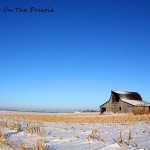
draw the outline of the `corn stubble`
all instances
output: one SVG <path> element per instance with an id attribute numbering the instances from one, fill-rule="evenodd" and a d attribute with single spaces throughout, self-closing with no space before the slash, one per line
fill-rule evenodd
<path id="1" fill-rule="evenodd" d="M 20 144 L 19 150 L 50 150 L 50 146 L 45 148 L 44 143 L 46 142 L 46 138 L 47 134 L 46 133 L 46 129 L 44 125 L 44 122 L 60 122 L 75 123 L 77 122 L 82 124 L 83 123 L 107 123 L 111 126 L 112 123 L 121 123 L 122 125 L 127 124 L 133 124 L 137 121 L 145 121 L 145 123 L 149 123 L 150 119 L 150 114 L 139 115 L 127 114 L 120 115 L 102 116 L 98 114 L 41 114 L 21 113 L 15 113 L 11 114 L 0 114 L 1 119 L 0 122 L 0 127 L 2 131 L 4 128 L 8 128 L 10 130 L 16 130 L 16 132 L 20 132 L 23 129 L 22 124 L 26 124 L 24 129 L 24 133 L 29 135 L 36 134 L 38 138 L 37 141 L 36 145 L 28 146 L 24 144 Z M 88 143 L 88 148 L 89 150 L 92 148 L 91 147 L 90 143 L 95 140 L 106 143 L 105 142 L 105 140 L 100 138 L 100 131 L 99 129 L 95 129 L 93 130 L 92 130 L 90 135 L 87 137 Z M 139 147 L 137 143 L 133 140 L 131 135 L 131 131 L 129 129 L 127 143 L 125 144 L 122 134 L 123 131 L 121 129 L 120 133 L 120 137 L 118 141 L 116 141 L 120 147 L 129 146 L 131 145 L 131 141 L 136 147 Z M 6 146 L 12 149 L 16 149 L 12 143 L 5 136 L 1 130 L 0 132 L 0 147 Z M 76 128 L 72 127 L 70 129 L 74 131 L 75 134 L 75 129 Z M 80 139 L 80 137 L 76 135 L 75 139 Z M 69 128 L 64 128 L 64 130 L 69 130 Z M 81 132 L 85 132 L 85 131 L 81 129 L 80 128 Z M 64 138 L 60 137 L 60 141 Z"/>

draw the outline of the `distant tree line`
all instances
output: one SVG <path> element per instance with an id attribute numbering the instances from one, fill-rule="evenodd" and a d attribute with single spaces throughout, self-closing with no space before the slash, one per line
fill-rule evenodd
<path id="1" fill-rule="evenodd" d="M 98 110 L 90 109 L 86 109 L 88 110 L 84 110 L 83 112 L 98 112 Z"/>

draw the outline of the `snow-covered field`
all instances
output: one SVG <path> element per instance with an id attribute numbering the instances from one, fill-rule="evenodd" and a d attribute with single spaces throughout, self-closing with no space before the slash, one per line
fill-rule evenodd
<path id="1" fill-rule="evenodd" d="M 9 149 L 16 149 L 14 150 L 21 149 L 21 144 L 24 148 L 28 149 L 32 147 L 37 148 L 38 143 L 40 140 L 42 146 L 46 149 L 55 150 L 100 150 L 98 149 L 105 150 L 122 150 L 120 149 L 129 150 L 136 150 L 141 149 L 146 150 L 150 150 L 150 121 L 141 121 L 130 123 L 131 122 L 119 123 L 67 123 L 45 122 L 30 121 L 23 118 L 19 120 L 5 117 L 1 117 L 0 122 L 6 123 L 3 125 L 1 125 L 0 130 L 5 137 L 6 137 L 8 142 L 5 146 L 0 144 L 0 150 L 8 149 L 8 147 L 12 147 Z M 20 124 L 21 126 L 19 130 L 15 129 L 10 129 L 11 123 L 16 124 Z M 120 130 L 121 132 L 123 142 L 119 142 L 121 146 L 117 143 L 120 138 Z M 130 142 L 129 146 L 128 144 L 129 134 L 131 130 Z M 38 150 L 42 150 L 39 146 Z M 40 131 L 37 130 L 39 127 Z M 1 141 L 1 135 L 0 138 Z M 7 126 L 6 124 L 7 121 Z"/>

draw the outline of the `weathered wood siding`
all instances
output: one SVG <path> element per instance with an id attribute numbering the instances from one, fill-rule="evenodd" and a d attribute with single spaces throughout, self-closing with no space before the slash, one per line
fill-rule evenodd
<path id="1" fill-rule="evenodd" d="M 134 106 L 125 102 L 121 101 L 117 102 L 113 102 L 113 103 L 110 101 L 108 101 L 108 102 L 101 106 L 100 109 L 101 111 L 101 108 L 106 108 L 107 113 L 108 112 L 121 113 L 128 113 L 133 112 L 133 111 L 135 108 L 144 109 L 148 111 L 150 108 L 148 107 L 140 107 Z"/>

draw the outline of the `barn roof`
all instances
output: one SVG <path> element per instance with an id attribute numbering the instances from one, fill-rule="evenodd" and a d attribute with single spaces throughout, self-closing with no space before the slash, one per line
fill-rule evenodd
<path id="1" fill-rule="evenodd" d="M 130 100 L 125 99 L 121 99 L 121 101 L 125 102 L 134 106 L 150 106 L 150 103 L 148 103 L 144 101 Z"/>
<path id="2" fill-rule="evenodd" d="M 101 105 L 100 106 L 100 107 L 104 105 L 109 102 L 109 100 L 107 101 Z"/>
<path id="3" fill-rule="evenodd" d="M 121 99 L 134 100 L 140 100 L 141 102 L 142 98 L 143 97 L 139 96 L 141 95 L 136 92 L 131 92 L 117 91 L 112 91 L 112 94 L 115 95 Z"/>

